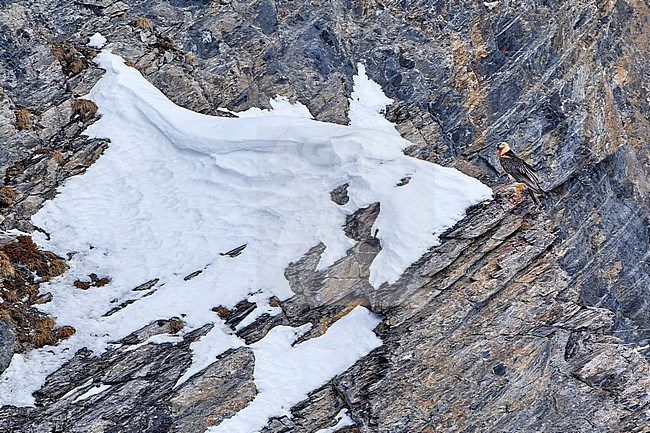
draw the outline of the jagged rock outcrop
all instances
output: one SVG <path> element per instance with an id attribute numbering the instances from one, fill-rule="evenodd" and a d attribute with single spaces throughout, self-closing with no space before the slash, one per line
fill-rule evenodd
<path id="1" fill-rule="evenodd" d="M 80 173 L 100 156 L 107 143 L 85 137 L 82 130 L 93 119 L 75 117 L 71 99 L 85 95 L 103 72 L 92 65 L 93 51 L 84 44 L 96 30 L 108 38 L 110 45 L 178 105 L 213 115 L 267 104 L 277 94 L 305 103 L 318 120 L 346 122 L 347 102 L 357 62 L 365 63 L 368 73 L 395 101 L 386 114 L 414 145 L 408 154 L 457 168 L 495 186 L 501 178 L 494 156 L 496 142 L 507 140 L 517 152 L 534 162 L 549 193 L 541 209 L 511 202 L 510 191 L 496 186 L 496 200 L 475 207 L 395 284 L 375 291 L 368 284 L 368 266 L 380 248 L 369 229 L 379 205 L 362 210 L 349 220 L 345 232 L 358 242 L 346 257 L 323 273 L 316 272 L 320 245 L 285 271 L 296 296 L 281 303 L 283 314 L 263 318 L 237 332 L 249 343 L 261 339 L 273 325 L 316 324 L 303 338 L 316 337 L 354 305 L 363 304 L 386 317 L 376 331 L 385 344 L 292 409 L 293 416 L 271 420 L 264 432 L 311 432 L 335 424 L 334 416 L 345 407 L 358 426 L 339 431 L 399 432 L 568 432 L 650 431 L 650 370 L 646 359 L 650 337 L 648 220 L 650 201 L 648 4 L 636 1 L 532 2 L 514 5 L 505 2 L 297 1 L 71 1 L 2 1 L 0 43 L 0 162 L 5 185 L 13 189 L 12 197 L 1 205 L 0 228 L 31 230 L 30 217 L 67 177 Z M 244 348 L 228 352 L 179 388 L 172 387 L 190 364 L 189 344 L 206 329 L 189 333 L 182 342 L 136 345 L 155 333 L 168 332 L 166 317 L 126 339 L 129 345 L 97 355 L 82 351 L 51 377 L 37 396 L 37 408 L 0 408 L 0 431 L 142 432 L 203 431 L 245 406 L 254 396 L 252 352 Z M 94 396 L 77 399 L 96 385 L 110 386 Z M 0 322 L 0 346 L 11 341 L 8 332 Z M 333 201 L 345 202 L 345 187 L 333 191 Z"/>

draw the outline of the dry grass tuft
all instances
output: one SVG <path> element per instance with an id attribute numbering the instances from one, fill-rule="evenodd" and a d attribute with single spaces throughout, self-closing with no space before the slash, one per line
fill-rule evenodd
<path id="1" fill-rule="evenodd" d="M 76 333 L 76 329 L 74 327 L 66 325 L 56 329 L 53 332 L 55 337 L 59 340 L 65 339 L 68 338 Z"/>
<path id="2" fill-rule="evenodd" d="M 84 56 L 88 59 L 93 59 L 97 56 L 98 52 L 95 48 L 89 48 L 84 52 Z"/>
<path id="3" fill-rule="evenodd" d="M 39 285 L 37 284 L 30 284 L 25 286 L 22 290 L 23 294 L 27 296 L 27 300 L 30 300 L 37 296 L 39 291 Z"/>
<path id="4" fill-rule="evenodd" d="M 97 287 L 102 287 L 110 283 L 111 279 L 107 277 L 99 278 L 96 273 L 92 273 L 88 275 L 92 283 L 91 285 Z"/>
<path id="5" fill-rule="evenodd" d="M 3 309 L 1 310 L 0 311 L 0 321 L 5 323 L 9 323 L 12 322 L 12 318 L 10 313 L 9 312 L 9 311 Z"/>
<path id="6" fill-rule="evenodd" d="M 52 160 L 61 165 L 62 164 L 65 162 L 65 159 L 62 152 L 58 150 L 52 150 L 50 154 L 52 158 Z"/>
<path id="7" fill-rule="evenodd" d="M 27 109 L 23 107 L 19 107 L 15 112 L 16 123 L 15 124 L 17 129 L 22 130 L 27 130 L 32 128 L 32 113 Z"/>
<path id="8" fill-rule="evenodd" d="M 65 260 L 57 257 L 53 254 L 47 254 L 50 259 L 48 266 L 48 271 L 49 277 L 55 277 L 60 275 L 64 273 L 67 269 L 67 265 Z"/>
<path id="9" fill-rule="evenodd" d="M 269 306 L 274 307 L 279 307 L 281 306 L 280 302 L 278 298 L 274 296 L 271 296 L 268 301 Z"/>
<path id="10" fill-rule="evenodd" d="M 11 262 L 9 258 L 4 252 L 0 251 L 0 277 L 5 278 L 10 278 L 14 277 L 16 273 L 16 269 L 12 262 Z"/>
<path id="11" fill-rule="evenodd" d="M 16 241 L 8 244 L 3 247 L 4 252 L 12 263 L 21 264 L 26 266 L 33 270 L 31 265 L 42 260 L 42 253 L 37 248 L 30 236 L 20 235 L 16 237 Z"/>
<path id="12" fill-rule="evenodd" d="M 182 330 L 184 327 L 184 323 L 181 319 L 177 318 L 171 318 L 169 322 L 169 327 L 170 333 L 175 334 Z"/>
<path id="13" fill-rule="evenodd" d="M 53 277 L 60 275 L 67 269 L 66 262 L 62 259 L 54 254 L 49 252 L 40 252 L 30 236 L 21 235 L 16 237 L 16 241 L 5 245 L 1 250 L 9 261 L 13 264 L 26 268 L 32 272 L 36 272 L 39 277 L 46 281 Z M 24 281 L 29 281 L 25 278 L 32 278 L 34 277 L 23 276 Z"/>
<path id="14" fill-rule="evenodd" d="M 227 319 L 231 312 L 229 309 L 223 306 L 213 307 L 212 311 L 216 312 L 222 320 L 226 320 Z"/>
<path id="15" fill-rule="evenodd" d="M 39 331 L 40 330 L 51 330 L 55 325 L 56 327 L 56 321 L 51 317 L 47 316 L 42 318 L 41 318 L 36 321 L 35 330 Z"/>
<path id="16" fill-rule="evenodd" d="M 102 287 L 110 283 L 110 279 L 106 277 L 98 279 L 95 283 L 94 282 L 95 287 Z"/>
<path id="17" fill-rule="evenodd" d="M 12 303 L 17 301 L 20 297 L 20 295 L 17 290 L 13 290 L 6 288 L 2 291 L 2 298 L 6 301 Z"/>
<path id="18" fill-rule="evenodd" d="M 90 100 L 81 98 L 77 98 L 72 100 L 71 105 L 74 115 L 78 115 L 84 122 L 93 118 L 97 112 L 98 108 L 94 102 Z"/>
<path id="19" fill-rule="evenodd" d="M 172 39 L 164 36 L 157 36 L 156 41 L 154 44 L 154 47 L 158 48 L 164 51 L 170 50 L 174 47 L 175 43 L 176 42 Z"/>
<path id="20" fill-rule="evenodd" d="M 50 52 L 59 62 L 62 68 L 63 73 L 67 75 L 72 75 L 77 74 L 84 70 L 88 66 L 87 62 L 83 56 L 72 44 L 66 42 L 64 43 L 53 43 Z"/>
<path id="21" fill-rule="evenodd" d="M 69 67 L 71 73 L 73 74 L 77 74 L 84 70 L 85 69 L 85 65 L 83 60 L 79 58 L 77 58 L 70 62 Z"/>
<path id="22" fill-rule="evenodd" d="M 16 330 L 16 336 L 17 344 L 13 347 L 16 353 L 26 352 L 32 349 L 55 344 L 60 340 L 74 334 L 75 329 L 67 325 L 55 330 L 56 322 L 52 317 L 46 316 L 35 308 L 35 304 L 51 301 L 51 295 L 45 294 L 39 296 L 40 282 L 61 274 L 67 269 L 66 261 L 52 253 L 39 250 L 30 236 L 20 235 L 12 242 L 0 247 L 0 297 L 0 320 L 13 324 Z M 42 280 L 36 279 L 35 272 Z"/>
<path id="23" fill-rule="evenodd" d="M 26 314 L 22 311 L 16 308 L 10 306 L 5 310 L 9 316 L 11 321 L 19 326 L 23 327 L 29 324 Z"/>
<path id="24" fill-rule="evenodd" d="M 80 280 L 75 280 L 73 283 L 74 287 L 79 288 L 77 289 L 85 290 L 89 289 L 91 285 L 89 282 L 85 282 Z"/>
<path id="25" fill-rule="evenodd" d="M 51 54 L 61 63 L 68 62 L 74 59 L 74 51 L 70 48 L 69 44 L 60 44 L 56 43 L 52 45 L 50 50 Z"/>
<path id="26" fill-rule="evenodd" d="M 5 186 L 1 188 L 0 189 L 0 206 L 1 206 L 5 207 L 10 205 L 13 201 L 15 194 L 15 189 L 9 186 Z"/>
<path id="27" fill-rule="evenodd" d="M 28 340 L 35 348 L 39 348 L 48 345 L 52 345 L 56 343 L 56 337 L 52 334 L 52 329 L 56 324 L 55 320 L 48 316 L 46 316 L 37 320 L 34 327 L 34 332 Z"/>
<path id="28" fill-rule="evenodd" d="M 148 18 L 142 17 L 136 17 L 130 22 L 133 26 L 149 32 L 153 34 L 154 30 L 153 24 L 152 23 Z"/>
<path id="29" fill-rule="evenodd" d="M 54 345 L 57 341 L 54 335 L 51 330 L 37 330 L 27 341 L 32 344 L 35 348 L 40 348 L 47 345 Z"/>

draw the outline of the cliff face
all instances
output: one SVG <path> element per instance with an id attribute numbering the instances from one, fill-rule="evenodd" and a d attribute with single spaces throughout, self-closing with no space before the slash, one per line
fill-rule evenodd
<path id="1" fill-rule="evenodd" d="M 86 94 L 103 72 L 92 64 L 93 53 L 83 45 L 96 30 L 106 36 L 113 48 L 177 104 L 206 114 L 227 115 L 216 108 L 236 110 L 265 105 L 277 94 L 305 103 L 317 119 L 345 123 L 352 76 L 359 61 L 394 101 L 386 115 L 414 145 L 408 154 L 457 168 L 495 186 L 495 201 L 477 206 L 395 284 L 374 290 L 368 284 L 368 266 L 380 248 L 369 232 L 378 206 L 360 211 L 348 221 L 346 232 L 358 242 L 346 257 L 324 272 L 315 272 L 320 245 L 285 271 L 296 296 L 280 304 L 284 314 L 259 320 L 238 332 L 248 343 L 259 340 L 273 325 L 319 323 L 305 338 L 315 337 L 354 305 L 363 304 L 386 317 L 376 332 L 385 344 L 291 410 L 295 417 L 271 420 L 265 432 L 312 432 L 335 423 L 334 416 L 345 407 L 361 431 L 393 432 L 476 431 L 567 432 L 647 431 L 650 391 L 647 343 L 650 337 L 648 216 L 650 203 L 648 4 L 641 2 L 438 2 L 254 1 L 172 2 L 89 0 L 74 3 L 53 1 L 1 2 L 0 156 L 6 185 L 13 188 L 13 198 L 4 206 L 1 228 L 30 230 L 29 218 L 65 178 L 80 173 L 100 155 L 107 143 L 83 137 L 83 123 L 72 121 L 71 97 Z M 232 350 L 178 389 L 171 388 L 190 363 L 189 344 L 206 329 L 189 333 L 182 344 L 145 345 L 128 351 L 123 347 L 98 355 L 82 352 L 51 377 L 38 395 L 36 409 L 1 408 L 2 431 L 203 431 L 245 406 L 255 396 L 252 353 L 247 349 Z M 519 204 L 498 183 L 504 180 L 495 159 L 495 144 L 504 140 L 534 164 L 549 194 L 540 210 L 527 201 Z M 162 319 L 125 340 L 131 346 L 154 334 L 169 332 L 169 322 Z M 94 380 L 112 386 L 103 394 L 73 402 Z M 223 315 L 232 320 L 247 310 L 245 306 Z"/>

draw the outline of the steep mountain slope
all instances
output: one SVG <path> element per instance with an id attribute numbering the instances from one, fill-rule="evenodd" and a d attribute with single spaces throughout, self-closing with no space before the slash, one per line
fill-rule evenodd
<path id="1" fill-rule="evenodd" d="M 114 51 L 130 61 L 175 103 L 202 113 L 228 115 L 217 107 L 237 110 L 265 106 L 276 93 L 304 103 L 318 120 L 344 123 L 357 62 L 366 64 L 368 73 L 395 102 L 386 113 L 404 137 L 416 144 L 407 153 L 458 168 L 493 186 L 500 178 L 493 145 L 504 139 L 535 164 L 550 192 L 541 212 L 526 202 L 514 206 L 505 190 L 497 188 L 495 201 L 477 207 L 395 283 L 375 290 L 369 285 L 370 265 L 380 249 L 370 229 L 379 209 L 374 204 L 347 219 L 346 231 L 358 241 L 349 254 L 323 273 L 315 271 L 323 247 L 317 245 L 285 271 L 295 296 L 278 304 L 283 314 L 259 319 L 237 332 L 249 343 L 260 340 L 273 325 L 319 324 L 301 338 L 315 338 L 356 304 L 386 316 L 376 332 L 385 344 L 292 409 L 293 416 L 271 420 L 266 431 L 314 431 L 336 423 L 335 416 L 345 407 L 357 426 L 361 431 L 646 431 L 648 423 L 648 351 L 648 192 L 648 5 L 642 2 L 536 2 L 513 6 L 505 2 L 350 2 L 337 1 L 128 2 L 94 1 L 2 2 L 0 122 L 5 183 L 16 191 L 4 210 L 2 228 L 31 229 L 30 218 L 64 178 L 79 173 L 99 156 L 106 143 L 80 135 L 84 126 L 70 120 L 72 96 L 86 95 L 102 74 L 85 43 L 98 30 L 111 41 Z M 248 348 L 232 350 L 176 390 L 172 387 L 190 364 L 190 343 L 208 329 L 186 335 L 183 341 L 118 349 L 96 356 L 82 350 L 37 393 L 37 408 L 2 408 L 0 425 L 9 431 L 201 431 L 242 409 L 256 395 L 253 380 L 254 356 Z M 124 340 L 135 346 L 154 334 L 171 332 L 167 316 Z M 251 307 L 246 301 L 233 311 L 221 311 L 233 328 Z M 81 399 L 94 380 L 113 387 Z"/>

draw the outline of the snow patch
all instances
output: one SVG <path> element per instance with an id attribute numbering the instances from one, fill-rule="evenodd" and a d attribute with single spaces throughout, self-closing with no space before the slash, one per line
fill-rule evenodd
<path id="1" fill-rule="evenodd" d="M 254 294 L 249 297 L 246 301 L 256 304 L 256 308 L 247 315 L 241 322 L 237 324 L 236 329 L 238 331 L 253 323 L 257 319 L 262 315 L 267 314 L 270 316 L 275 316 L 281 313 L 282 309 L 279 307 L 273 307 L 269 305 L 269 299 L 259 294 Z"/>
<path id="2" fill-rule="evenodd" d="M 286 97 L 278 96 L 270 100 L 271 109 L 262 109 L 254 107 L 243 112 L 233 113 L 237 115 L 238 118 L 257 118 L 263 116 L 270 116 L 274 117 L 281 116 L 294 117 L 308 119 L 312 119 L 312 116 L 308 109 L 303 105 L 298 103 L 294 104 L 290 103 Z"/>
<path id="3" fill-rule="evenodd" d="M 236 348 L 242 346 L 243 342 L 235 335 L 231 331 L 226 325 L 221 322 L 217 322 L 207 334 L 190 345 L 192 352 L 192 364 L 177 381 L 175 387 L 177 387 L 186 381 L 195 374 L 206 368 L 215 361 L 217 356 L 229 349 Z"/>
<path id="4" fill-rule="evenodd" d="M 401 138 L 394 125 L 385 118 L 384 113 L 387 106 L 392 104 L 393 100 L 385 95 L 379 85 L 368 78 L 364 64 L 357 64 L 358 74 L 353 77 L 354 85 L 349 104 L 349 111 L 348 116 L 350 120 L 350 126 L 360 128 L 365 128 L 379 130 L 395 136 Z"/>
<path id="5" fill-rule="evenodd" d="M 379 317 L 362 307 L 357 307 L 333 324 L 322 336 L 308 340 L 294 346 L 294 342 L 312 327 L 310 323 L 297 328 L 278 326 L 270 330 L 266 337 L 250 346 L 255 356 L 254 378 L 258 393 L 251 403 L 231 418 L 225 420 L 217 426 L 207 429 L 212 433 L 254 433 L 262 429 L 271 417 L 291 416 L 290 408 L 307 397 L 308 393 L 324 384 L 333 377 L 345 371 L 359 359 L 381 345 L 381 340 L 371 331 L 382 321 Z"/>
<path id="6" fill-rule="evenodd" d="M 497 0 L 498 1 L 484 2 L 483 1 L 484 6 L 490 11 L 491 11 L 498 6 L 500 2 Z"/>
<path id="7" fill-rule="evenodd" d="M 321 429 L 314 433 L 334 433 L 342 428 L 348 426 L 352 426 L 356 423 L 349 417 L 347 409 L 343 409 L 336 415 L 335 419 L 337 420 L 337 424 L 333 426 L 327 428 Z"/>
<path id="8" fill-rule="evenodd" d="M 98 32 L 97 32 L 91 36 L 87 45 L 94 48 L 100 49 L 106 44 L 107 40 L 105 37 Z"/>
<path id="9" fill-rule="evenodd" d="M 91 388 L 86 392 L 77 397 L 73 402 L 74 403 L 81 401 L 103 392 L 110 388 L 111 388 L 112 385 L 102 384 L 97 384 Z"/>
<path id="10" fill-rule="evenodd" d="M 183 340 L 182 336 L 178 335 L 168 334 L 158 334 L 150 337 L 144 341 L 140 343 L 135 344 L 126 346 L 124 350 L 126 352 L 132 351 L 138 348 L 148 344 L 178 343 L 182 342 Z"/>
<path id="11" fill-rule="evenodd" d="M 92 377 L 85 382 L 83 384 L 76 387 L 69 391 L 60 398 L 62 400 L 66 399 L 77 393 L 82 389 L 83 389 L 92 384 L 93 380 Z"/>

